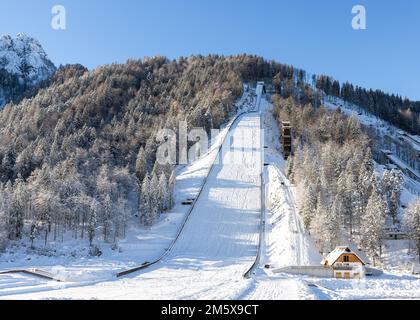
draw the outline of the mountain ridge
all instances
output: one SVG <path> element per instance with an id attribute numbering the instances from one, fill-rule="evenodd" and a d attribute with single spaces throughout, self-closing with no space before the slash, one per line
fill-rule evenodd
<path id="1" fill-rule="evenodd" d="M 11 101 L 15 101 L 22 97 L 26 90 L 34 88 L 54 74 L 56 70 L 55 66 L 48 56 L 39 42 L 35 39 L 23 33 L 18 33 L 14 38 L 9 35 L 4 35 L 0 36 L 0 108 Z"/>

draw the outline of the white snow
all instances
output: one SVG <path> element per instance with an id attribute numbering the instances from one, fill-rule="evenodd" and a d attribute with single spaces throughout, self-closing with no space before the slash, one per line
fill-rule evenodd
<path id="1" fill-rule="evenodd" d="M 113 272 L 157 258 L 172 241 L 188 209 L 178 203 L 196 195 L 217 153 L 218 146 L 227 132 L 227 127 L 208 154 L 193 164 L 179 170 L 176 185 L 176 200 L 178 204 L 170 214 L 165 215 L 162 221 L 149 230 L 135 228 L 129 232 L 130 236 L 120 244 L 122 253 L 106 250 L 100 258 L 75 258 L 71 261 L 64 259 L 65 268 L 52 267 L 52 262 L 60 262 L 58 258 L 41 258 L 28 262 L 18 255 L 9 255 L 15 262 L 7 262 L 0 256 L 0 268 L 5 269 L 23 262 L 27 265 L 50 264 L 50 271 L 63 274 L 67 282 L 58 283 L 17 274 L 0 275 L 0 298 L 13 299 L 386 299 L 398 298 L 413 299 L 420 298 L 420 283 L 418 277 L 387 273 L 380 277 L 352 281 L 346 280 L 324 279 L 273 273 L 274 268 L 293 265 L 318 265 L 322 259 L 304 228 L 296 207 L 298 200 L 296 190 L 284 176 L 284 161 L 279 153 L 280 149 L 278 127 L 269 111 L 270 105 L 266 99 L 261 99 L 262 116 L 255 112 L 242 115 L 234 125 L 223 145 L 223 160 L 236 158 L 242 161 L 216 163 L 181 235 L 173 249 L 162 261 L 147 269 L 123 278 L 114 278 Z M 262 248 L 260 265 L 251 279 L 244 279 L 243 274 L 252 264 L 256 255 L 259 238 L 261 153 L 264 149 L 260 129 L 261 123 L 265 128 L 265 162 L 269 164 L 264 171 L 267 198 L 266 229 Z"/>
<path id="2" fill-rule="evenodd" d="M 265 102 L 263 107 L 264 113 L 265 142 L 264 157 L 267 165 L 265 174 L 267 206 L 266 219 L 266 231 L 261 264 L 252 286 L 243 298 L 248 299 L 266 300 L 281 299 L 315 299 L 316 297 L 309 289 L 305 282 L 298 278 L 283 274 L 274 274 L 273 270 L 283 267 L 295 265 L 319 265 L 323 257 L 317 251 L 311 239 L 305 230 L 297 209 L 294 188 L 283 174 L 285 162 L 280 153 L 280 136 L 278 127 L 270 110 L 271 105 Z M 269 265 L 270 269 L 265 269 L 265 265 Z"/>
<path id="3" fill-rule="evenodd" d="M 119 242 L 119 251 L 112 250 L 109 244 L 99 243 L 102 253 L 101 257 L 90 257 L 88 253 L 88 240 L 71 240 L 67 239 L 63 242 L 50 243 L 44 251 L 45 255 L 39 254 L 41 250 L 32 251 L 22 245 L 8 249 L 5 253 L 0 255 L 0 271 L 30 267 L 34 267 L 48 271 L 58 276 L 63 280 L 79 282 L 89 282 L 113 278 L 116 272 L 150 261 L 156 260 L 171 243 L 187 213 L 188 207 L 181 205 L 182 201 L 196 196 L 210 167 L 217 155 L 219 147 L 228 130 L 228 126 L 219 133 L 207 154 L 189 166 L 179 168 L 177 175 L 175 187 L 175 206 L 170 212 L 162 216 L 160 222 L 149 228 L 138 227 L 138 221 L 131 221 L 131 226 L 127 231 L 127 237 Z"/>
<path id="4" fill-rule="evenodd" d="M 195 298 L 222 299 L 240 297 L 247 288 L 249 281 L 245 281 L 242 276 L 246 269 L 251 265 L 256 254 L 259 226 L 260 204 L 260 177 L 261 165 L 260 116 L 256 113 L 242 115 L 235 124 L 230 136 L 226 140 L 223 149 L 228 151 L 223 155 L 224 159 L 240 158 L 242 162 L 216 164 L 210 174 L 206 184 L 193 212 L 173 250 L 162 262 L 144 271 L 126 278 L 114 279 L 109 276 L 107 281 L 90 279 L 91 282 L 66 282 L 58 284 L 31 278 L 27 276 L 9 274 L 0 276 L 0 296 L 15 299 L 76 298 L 127 299 L 180 299 Z M 182 191 L 177 191 L 177 199 L 196 193 L 198 189 L 199 182 L 195 185 L 187 178 L 181 176 L 189 174 L 203 178 L 215 154 L 209 151 L 209 158 L 204 158 L 185 169 L 177 180 L 177 186 L 181 186 Z M 152 239 L 159 233 L 160 235 L 149 252 L 143 252 L 141 242 L 133 249 L 131 258 L 137 250 L 136 261 L 141 262 L 149 254 L 148 261 L 164 250 L 164 244 L 168 245 L 172 237 L 169 231 L 163 236 L 167 223 L 152 228 L 157 233 L 148 235 Z M 113 270 L 115 261 L 104 260 Z M 251 135 L 243 135 L 244 129 L 250 130 Z M 17 281 L 26 285 L 18 287 L 14 285 Z M 173 220 L 174 226 L 179 226 L 179 221 Z M 78 270 L 85 270 L 86 265 Z M 30 279 L 27 283 L 22 279 Z M 162 250 L 156 250 L 159 245 Z"/>

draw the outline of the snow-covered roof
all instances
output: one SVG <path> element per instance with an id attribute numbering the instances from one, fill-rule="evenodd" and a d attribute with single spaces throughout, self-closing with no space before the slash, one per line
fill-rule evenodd
<path id="1" fill-rule="evenodd" d="M 345 246 L 339 246 L 334 249 L 324 260 L 323 263 L 327 263 L 328 265 L 332 265 L 339 259 L 342 254 L 353 254 L 357 256 L 362 262 L 364 264 L 368 264 L 369 262 L 368 258 L 364 255 L 362 251 L 358 250 L 353 246 L 352 245 L 349 245 Z"/>

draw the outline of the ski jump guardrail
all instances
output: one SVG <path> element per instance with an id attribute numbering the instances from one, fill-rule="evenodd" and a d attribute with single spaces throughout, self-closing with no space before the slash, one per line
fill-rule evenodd
<path id="1" fill-rule="evenodd" d="M 261 147 L 261 177 L 260 175 L 261 183 L 261 208 L 260 221 L 259 236 L 259 240 L 257 250 L 257 254 L 253 263 L 251 266 L 243 275 L 244 278 L 249 279 L 253 273 L 255 269 L 259 266 L 260 262 L 262 248 L 264 239 L 265 231 L 265 213 L 266 209 L 265 204 L 266 204 L 265 197 L 264 166 L 265 159 L 264 158 L 264 146 L 265 142 L 264 140 L 264 136 L 262 136 Z M 261 114 L 261 127 L 263 126 L 263 122 L 262 113 Z M 258 109 L 260 110 L 260 105 Z"/>
<path id="2" fill-rule="evenodd" d="M 17 270 L 12 270 L 4 271 L 0 272 L 0 276 L 2 274 L 16 274 L 21 273 L 30 275 L 49 280 L 58 281 L 56 282 L 61 282 L 62 280 L 55 278 L 53 275 L 46 271 L 39 269 L 15 269 Z"/>
<path id="3" fill-rule="evenodd" d="M 204 181 L 198 193 L 190 207 L 184 220 L 180 228 L 179 229 L 175 238 L 170 245 L 160 257 L 155 260 L 151 262 L 147 262 L 139 266 L 117 273 L 116 277 L 121 277 L 146 269 L 162 261 L 172 250 L 176 244 L 182 233 L 187 223 L 204 188 L 206 186 L 207 180 L 214 167 L 215 164 L 221 153 L 224 144 L 232 129 L 237 121 L 241 116 L 251 112 L 241 112 L 235 116 L 235 117 L 231 122 L 227 131 L 219 147 L 215 158 L 204 179 Z"/>
<path id="4" fill-rule="evenodd" d="M 263 167 L 263 171 L 261 174 L 261 206 L 260 223 L 259 240 L 257 250 L 257 254 L 254 261 L 252 265 L 243 275 L 244 278 L 249 279 L 253 273 L 255 269 L 259 266 L 261 255 L 262 247 L 265 231 L 265 194 L 264 173 L 264 169 Z"/>

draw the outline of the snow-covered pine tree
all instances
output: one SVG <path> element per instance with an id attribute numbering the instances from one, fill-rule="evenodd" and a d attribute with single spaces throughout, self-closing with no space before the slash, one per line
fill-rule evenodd
<path id="1" fill-rule="evenodd" d="M 389 207 L 391 216 L 392 216 L 394 224 L 398 222 L 398 216 L 401 199 L 402 189 L 404 181 L 404 178 L 402 172 L 398 170 L 394 170 L 393 173 L 393 186 L 390 198 Z"/>
<path id="2" fill-rule="evenodd" d="M 302 200 L 300 204 L 300 212 L 303 218 L 303 221 L 306 229 L 310 230 L 311 223 L 317 209 L 317 197 L 316 188 L 313 184 L 306 180 L 301 184 L 301 188 L 303 192 L 302 195 Z"/>
<path id="3" fill-rule="evenodd" d="M 120 196 L 117 200 L 116 204 L 114 205 L 115 209 L 113 220 L 114 226 L 114 244 L 116 244 L 118 238 L 124 238 L 126 233 L 126 227 L 128 218 L 127 201 L 125 198 L 121 197 Z"/>
<path id="4" fill-rule="evenodd" d="M 97 210 L 98 204 L 96 200 L 92 198 L 90 205 L 89 215 L 88 222 L 88 235 L 90 247 L 92 247 L 96 235 L 97 221 Z"/>
<path id="5" fill-rule="evenodd" d="M 108 165 L 105 164 L 101 166 L 98 177 L 96 179 L 96 186 L 98 194 L 104 197 L 109 194 L 111 194 L 111 186 L 109 178 L 109 169 Z"/>
<path id="6" fill-rule="evenodd" d="M 80 238 L 84 240 L 86 228 L 88 224 L 88 220 L 90 212 L 90 205 L 93 199 L 85 193 L 83 191 L 82 193 L 75 195 L 72 200 L 73 209 L 77 218 L 78 223 L 76 225 L 74 232 L 77 233 L 80 226 Z M 75 237 L 77 240 L 78 235 L 75 233 Z"/>
<path id="7" fill-rule="evenodd" d="M 291 156 L 287 159 L 286 165 L 286 169 L 285 173 L 287 178 L 293 183 L 294 181 L 293 170 L 293 166 L 294 158 L 295 157 Z"/>
<path id="8" fill-rule="evenodd" d="M 143 181 L 144 178 L 147 172 L 148 168 L 147 164 L 145 151 L 143 147 L 141 147 L 137 155 L 135 167 L 136 173 L 136 175 L 139 180 L 139 181 Z"/>
<path id="9" fill-rule="evenodd" d="M 311 224 L 311 233 L 313 236 L 317 245 L 321 252 L 326 252 L 329 250 L 326 248 L 328 245 L 325 240 L 326 228 L 325 221 L 326 213 L 326 209 L 324 205 L 320 202 L 320 199 L 318 199 L 318 205 Z"/>
<path id="10" fill-rule="evenodd" d="M 404 181 L 402 174 L 399 170 L 386 170 L 384 173 L 380 184 L 383 197 L 385 201 L 386 205 L 386 212 L 392 219 L 395 225 L 398 221 L 398 212 L 399 208 L 402 189 L 402 185 Z"/>
<path id="11" fill-rule="evenodd" d="M 48 235 L 51 231 L 52 223 L 52 216 L 56 211 L 59 205 L 59 200 L 56 194 L 55 194 L 50 190 L 43 190 L 43 192 L 38 193 L 34 201 L 35 212 L 39 222 L 40 227 L 44 232 L 44 245 L 47 245 Z M 36 232 L 37 225 L 30 227 L 35 227 L 35 230 L 30 230 Z"/>
<path id="12" fill-rule="evenodd" d="M 102 201 L 101 206 L 101 221 L 103 228 L 103 233 L 104 241 L 109 241 L 109 237 L 113 232 L 112 209 L 113 205 L 109 194 L 106 194 Z"/>
<path id="13" fill-rule="evenodd" d="M 155 172 L 153 172 L 152 175 L 150 182 L 150 208 L 151 210 L 148 224 L 151 225 L 155 222 L 159 215 L 162 201 L 161 197 L 161 193 L 159 189 L 159 181 Z"/>
<path id="14" fill-rule="evenodd" d="M 0 171 L 0 176 L 2 181 L 11 181 L 15 178 L 14 173 L 14 169 L 16 161 L 16 154 L 15 145 L 11 144 L 6 147 L 3 158 L 1 162 Z"/>
<path id="15" fill-rule="evenodd" d="M 153 137 L 152 135 L 146 142 L 145 149 L 144 147 L 146 161 L 147 171 L 147 172 L 151 172 L 153 169 L 156 158 L 156 151 L 158 146 L 157 146 L 154 135 Z"/>
<path id="16" fill-rule="evenodd" d="M 354 230 L 354 215 L 356 208 L 354 201 L 354 196 L 355 186 L 353 178 L 351 172 L 343 171 L 340 176 L 338 180 L 338 185 L 337 190 L 340 203 L 342 221 L 345 228 L 348 232 L 351 237 L 352 237 Z"/>
<path id="17" fill-rule="evenodd" d="M 354 115 L 352 115 L 347 122 L 348 126 L 347 131 L 348 136 L 351 140 L 355 140 L 359 138 L 362 131 L 361 128 L 360 123 L 356 116 Z"/>
<path id="18" fill-rule="evenodd" d="M 4 186 L 0 183 L 0 251 L 4 249 L 6 247 L 7 243 L 8 234 L 7 233 L 7 212 L 8 208 L 7 199 L 5 195 L 5 190 Z"/>
<path id="19" fill-rule="evenodd" d="M 18 156 L 16 160 L 15 169 L 24 179 L 28 178 L 34 169 L 35 165 L 33 157 L 34 145 L 34 143 L 32 143 L 22 151 Z"/>
<path id="20" fill-rule="evenodd" d="M 145 178 L 144 178 L 141 186 L 140 201 L 140 216 L 142 224 L 146 225 L 150 225 L 150 219 L 152 212 L 151 203 L 151 199 L 150 199 L 152 195 L 150 191 L 150 178 L 149 174 L 146 174 Z"/>
<path id="21" fill-rule="evenodd" d="M 336 197 L 333 202 L 332 207 L 327 211 L 328 215 L 326 217 L 326 221 L 328 233 L 328 237 L 327 238 L 330 246 L 330 250 L 333 250 L 336 246 L 340 244 L 341 238 L 340 221 L 341 203 L 339 199 L 339 197 Z"/>
<path id="22" fill-rule="evenodd" d="M 175 170 L 172 170 L 168 183 L 169 199 L 169 205 L 168 210 L 173 208 L 175 202 L 174 197 L 174 191 L 176 179 L 176 175 Z"/>
<path id="23" fill-rule="evenodd" d="M 48 156 L 49 165 L 53 166 L 59 162 L 62 156 L 60 152 L 60 145 L 59 141 L 61 140 L 60 136 L 58 132 L 56 132 L 54 138 L 54 140 L 50 149 L 49 158 Z"/>
<path id="24" fill-rule="evenodd" d="M 407 210 L 403 220 L 404 224 L 404 225 L 407 229 L 410 237 L 415 243 L 417 249 L 417 253 L 419 257 L 419 263 L 420 261 L 420 201 L 418 198 L 417 200 L 411 203 Z"/>
<path id="25" fill-rule="evenodd" d="M 162 212 L 169 210 L 170 206 L 170 194 L 167 181 L 166 175 L 162 172 L 159 178 L 159 198 L 161 202 L 160 209 L 161 213 Z"/>
<path id="26" fill-rule="evenodd" d="M 315 216 L 313 220 L 313 225 L 312 229 L 321 250 L 326 253 L 330 252 L 339 243 L 340 237 L 339 228 L 340 230 L 339 210 L 338 203 L 334 202 L 332 206 L 328 207 L 323 204 L 321 199 L 318 199 L 318 207 L 316 211 Z"/>
<path id="27" fill-rule="evenodd" d="M 30 229 L 29 237 L 31 244 L 31 248 L 34 249 L 35 247 L 35 240 L 37 236 L 38 230 L 38 223 L 36 219 L 34 219 L 31 224 Z"/>
<path id="28" fill-rule="evenodd" d="M 372 193 L 369 199 L 365 215 L 362 217 L 361 222 L 360 234 L 361 236 L 361 244 L 365 251 L 373 260 L 374 266 L 376 263 L 376 259 L 381 257 L 381 253 L 382 241 L 385 223 L 385 205 L 383 200 L 376 188 Z"/>
<path id="29" fill-rule="evenodd" d="M 358 182 L 356 186 L 357 187 L 356 191 L 358 208 L 357 206 L 359 220 L 365 213 L 366 209 L 371 193 L 376 187 L 376 180 L 375 175 L 372 169 L 367 168 L 366 166 L 362 165 L 360 168 L 357 178 L 358 178 Z"/>
<path id="30" fill-rule="evenodd" d="M 8 215 L 8 232 L 10 240 L 17 240 L 21 238 L 24 225 L 24 218 L 26 205 L 27 195 L 26 189 L 23 180 L 18 179 L 14 185 L 14 189 L 11 200 Z"/>

